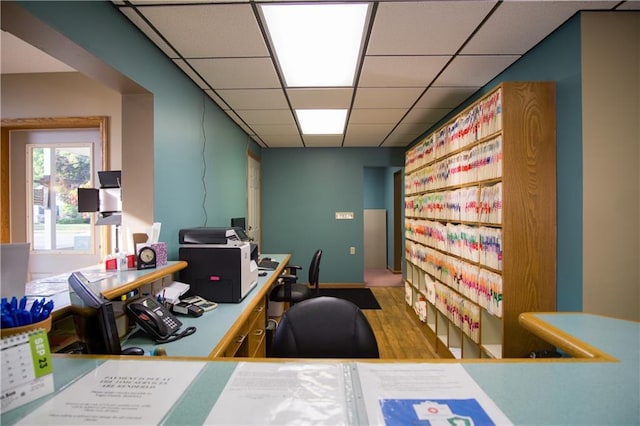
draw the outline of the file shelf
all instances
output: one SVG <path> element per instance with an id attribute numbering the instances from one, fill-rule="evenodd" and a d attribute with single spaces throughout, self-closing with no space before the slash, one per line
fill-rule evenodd
<path id="1" fill-rule="evenodd" d="M 526 357 L 533 351 L 551 349 L 549 345 L 525 330 L 518 323 L 519 313 L 533 311 L 556 311 L 556 191 L 555 84 L 550 82 L 506 82 L 500 84 L 407 151 L 405 161 L 405 223 L 406 301 L 426 327 L 427 334 L 440 356 L 458 358 L 503 358 Z"/>

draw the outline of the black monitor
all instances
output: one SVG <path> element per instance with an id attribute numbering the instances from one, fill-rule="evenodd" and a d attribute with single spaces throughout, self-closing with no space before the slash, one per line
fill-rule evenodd
<path id="1" fill-rule="evenodd" d="M 240 217 L 236 218 L 232 218 L 231 221 L 231 227 L 236 228 L 240 228 L 244 231 L 246 231 L 246 219 L 243 217 Z"/>
<path id="2" fill-rule="evenodd" d="M 78 202 L 77 201 L 78 212 L 95 212 L 99 211 L 99 190 L 94 188 L 78 188 L 77 192 Z"/>
<path id="3" fill-rule="evenodd" d="M 100 184 L 100 188 L 120 188 L 122 185 L 121 175 L 121 171 L 98 171 L 98 177 Z"/>

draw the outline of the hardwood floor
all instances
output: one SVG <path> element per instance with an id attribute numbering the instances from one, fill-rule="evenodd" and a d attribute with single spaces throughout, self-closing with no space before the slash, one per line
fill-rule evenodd
<path id="1" fill-rule="evenodd" d="M 426 326 L 418 320 L 414 312 L 406 303 L 404 299 L 404 287 L 370 287 L 382 309 L 376 310 L 363 310 L 374 331 L 378 344 L 381 359 L 429 359 L 438 358 L 433 347 L 429 343 L 423 330 Z"/>

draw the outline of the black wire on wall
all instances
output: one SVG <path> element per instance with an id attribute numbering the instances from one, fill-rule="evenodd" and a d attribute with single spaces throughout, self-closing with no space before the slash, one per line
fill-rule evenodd
<path id="1" fill-rule="evenodd" d="M 202 90 L 202 97 L 203 101 L 202 106 L 202 118 L 201 125 L 203 138 L 202 149 L 202 160 L 203 168 L 202 177 L 203 193 L 202 208 L 204 215 L 204 222 L 203 226 L 207 226 L 208 217 L 206 209 L 207 187 L 205 178 L 206 178 L 207 165 L 206 160 L 205 150 L 207 141 L 205 127 L 206 94 Z"/>

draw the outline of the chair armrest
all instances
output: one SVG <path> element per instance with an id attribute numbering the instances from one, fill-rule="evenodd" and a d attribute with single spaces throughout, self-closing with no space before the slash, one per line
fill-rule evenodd
<path id="1" fill-rule="evenodd" d="M 288 265 L 284 268 L 289 270 L 289 273 L 295 275 L 298 270 L 302 270 L 303 268 L 302 266 L 294 265 Z"/>
<path id="2" fill-rule="evenodd" d="M 277 277 L 286 283 L 293 283 L 297 282 L 297 278 L 299 278 L 295 275 L 287 274 L 282 274 Z"/>

